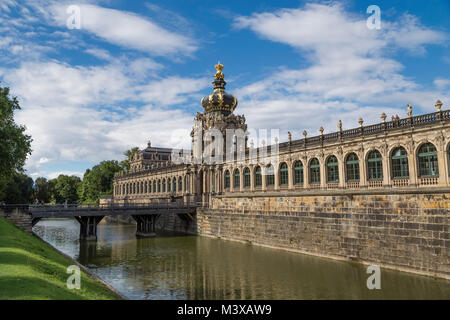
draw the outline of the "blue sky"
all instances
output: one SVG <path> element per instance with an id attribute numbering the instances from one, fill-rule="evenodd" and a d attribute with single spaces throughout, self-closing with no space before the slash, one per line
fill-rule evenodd
<path id="1" fill-rule="evenodd" d="M 434 101 L 441 98 L 447 110 L 450 94 L 449 1 L 226 1 L 126 1 L 122 0 L 88 1 L 0 0 L 0 81 L 3 86 L 9 86 L 18 97 L 22 107 L 15 119 L 25 125 L 33 138 L 33 153 L 26 163 L 27 173 L 35 178 L 39 176 L 54 177 L 61 173 L 82 175 L 87 168 L 105 159 L 123 159 L 122 151 L 134 146 L 144 147 L 149 138 L 155 146 L 189 148 L 189 134 L 195 112 L 201 111 L 200 98 L 210 93 L 214 66 L 219 59 L 224 65 L 228 91 L 238 98 L 239 104 L 235 112 L 245 115 L 250 129 L 280 129 L 283 141 L 289 129 L 297 139 L 305 128 L 311 136 L 317 134 L 320 125 L 328 132 L 335 131 L 338 119 L 342 119 L 344 128 L 356 127 L 359 116 L 364 118 L 365 124 L 378 123 L 380 114 L 405 116 L 407 102 L 414 107 L 414 114 L 434 112 Z M 381 8 L 381 30 L 370 30 L 366 24 L 368 6 L 374 4 Z M 70 14 L 66 10 L 71 4 L 80 7 L 81 29 L 69 29 L 66 22 Z"/>

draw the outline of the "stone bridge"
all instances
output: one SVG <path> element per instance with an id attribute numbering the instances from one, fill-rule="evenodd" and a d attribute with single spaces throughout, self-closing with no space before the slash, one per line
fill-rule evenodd
<path id="1" fill-rule="evenodd" d="M 160 215 L 169 214 L 176 214 L 182 219 L 188 222 L 192 221 L 196 211 L 197 205 L 188 203 L 149 203 L 145 204 L 124 204 L 120 205 L 106 204 L 73 204 L 51 205 L 4 205 L 0 207 L 0 214 L 22 228 L 28 231 L 39 221 L 43 218 L 66 217 L 74 217 L 80 224 L 80 239 L 87 240 L 97 240 L 97 225 L 105 216 L 126 215 L 131 215 L 137 224 L 137 230 L 136 235 L 140 237 L 150 237 L 155 236 L 155 225 L 156 221 Z"/>

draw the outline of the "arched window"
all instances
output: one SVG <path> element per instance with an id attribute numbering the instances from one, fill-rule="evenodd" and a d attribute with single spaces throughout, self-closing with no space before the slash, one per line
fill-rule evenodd
<path id="1" fill-rule="evenodd" d="M 255 169 L 255 187 L 261 187 L 262 185 L 262 184 L 261 167 L 259 166 L 258 165 Z"/>
<path id="2" fill-rule="evenodd" d="M 127 182 L 126 187 L 126 194 L 129 194 L 129 185 Z"/>
<path id="3" fill-rule="evenodd" d="M 148 188 L 148 183 L 146 180 L 144 187 L 144 193 L 147 194 Z"/>
<path id="4" fill-rule="evenodd" d="M 156 180 L 153 180 L 153 193 L 156 193 L 157 191 L 156 184 Z"/>
<path id="5" fill-rule="evenodd" d="M 392 169 L 392 178 L 409 178 L 409 173 L 408 158 L 406 150 L 402 147 L 397 147 L 392 153 L 391 159 Z"/>
<path id="6" fill-rule="evenodd" d="M 383 179 L 382 166 L 382 158 L 381 153 L 377 150 L 373 150 L 368 154 L 367 159 L 368 180 L 381 180 Z"/>
<path id="7" fill-rule="evenodd" d="M 303 163 L 300 161 L 296 161 L 294 164 L 294 184 L 298 185 L 299 184 L 303 184 Z"/>
<path id="8" fill-rule="evenodd" d="M 145 182 L 141 181 L 140 188 L 140 193 L 143 193 L 144 187 L 144 183 Z"/>
<path id="9" fill-rule="evenodd" d="M 174 193 L 177 191 L 176 186 L 177 186 L 176 181 L 177 180 L 175 176 L 172 180 L 172 189 Z"/>
<path id="10" fill-rule="evenodd" d="M 418 157 L 419 175 L 420 177 L 433 176 L 438 176 L 438 166 L 437 151 L 434 145 L 430 143 L 426 143 L 421 146 L 418 151 Z"/>
<path id="11" fill-rule="evenodd" d="M 235 188 L 239 188 L 240 186 L 240 173 L 238 169 L 235 169 L 233 175 L 233 187 Z"/>
<path id="12" fill-rule="evenodd" d="M 172 179 L 168 178 L 167 183 L 167 191 L 170 192 L 171 192 L 171 180 Z"/>
<path id="13" fill-rule="evenodd" d="M 250 174 L 250 170 L 247 166 L 244 170 L 244 186 L 245 188 L 249 188 L 250 187 L 250 183 L 251 181 L 250 182 L 251 177 Z"/>
<path id="14" fill-rule="evenodd" d="M 320 182 L 320 164 L 317 158 L 313 158 L 310 162 L 309 169 L 309 179 L 311 184 L 319 184 Z"/>
<path id="15" fill-rule="evenodd" d="M 352 153 L 347 156 L 346 163 L 346 169 L 347 181 L 359 181 L 360 177 L 359 170 L 359 161 L 358 156 L 354 153 Z"/>
<path id="16" fill-rule="evenodd" d="M 327 182 L 339 182 L 339 174 L 338 159 L 335 157 L 337 156 L 331 155 L 333 156 L 328 157 L 326 164 L 327 168 Z"/>
<path id="17" fill-rule="evenodd" d="M 230 174 L 229 170 L 226 170 L 224 176 L 224 181 L 225 189 L 230 188 Z"/>
<path id="18" fill-rule="evenodd" d="M 125 193 L 126 188 L 125 185 L 122 185 L 122 194 L 126 194 Z"/>
<path id="19" fill-rule="evenodd" d="M 272 185 L 273 187 L 275 183 L 274 180 L 275 180 L 274 173 L 274 169 L 273 165 L 268 165 L 270 166 L 266 167 L 266 186 L 271 187 Z"/>
<path id="20" fill-rule="evenodd" d="M 158 183 L 158 193 L 162 192 L 161 191 L 161 181 L 159 178 Z"/>
<path id="21" fill-rule="evenodd" d="M 166 181 L 164 178 L 162 181 L 162 192 L 165 193 L 166 191 Z"/>
<path id="22" fill-rule="evenodd" d="M 133 183 L 133 194 L 136 194 L 136 183 Z"/>
<path id="23" fill-rule="evenodd" d="M 284 186 L 288 185 L 288 167 L 286 163 L 282 163 L 280 166 L 280 173 L 279 171 L 280 177 L 280 182 L 279 180 L 280 186 Z"/>
<path id="24" fill-rule="evenodd" d="M 179 192 L 182 192 L 182 177 L 179 177 L 178 180 L 178 188 Z"/>

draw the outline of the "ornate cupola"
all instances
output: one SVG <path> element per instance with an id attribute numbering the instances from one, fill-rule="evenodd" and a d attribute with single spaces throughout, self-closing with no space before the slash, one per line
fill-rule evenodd
<path id="1" fill-rule="evenodd" d="M 225 88 L 226 82 L 224 81 L 223 66 L 220 62 L 215 66 L 216 70 L 215 78 L 212 83 L 214 86 L 214 91 L 208 96 L 202 97 L 201 103 L 206 113 L 221 113 L 226 116 L 232 113 L 235 109 L 238 103 L 236 98 L 232 95 L 225 92 Z"/>

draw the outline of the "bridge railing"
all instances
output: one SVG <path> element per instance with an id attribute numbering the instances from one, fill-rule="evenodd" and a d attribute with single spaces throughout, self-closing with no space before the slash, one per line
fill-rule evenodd
<path id="1" fill-rule="evenodd" d="M 64 204 L 42 205 L 29 205 L 29 209 L 34 212 L 45 211 L 72 211 L 81 210 L 85 211 L 94 210 L 96 211 L 101 210 L 109 210 L 144 209 L 165 209 L 188 208 L 194 208 L 199 205 L 196 203 L 179 203 L 173 202 L 171 203 L 147 203 L 113 204 Z"/>

